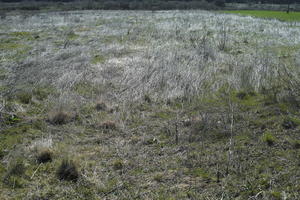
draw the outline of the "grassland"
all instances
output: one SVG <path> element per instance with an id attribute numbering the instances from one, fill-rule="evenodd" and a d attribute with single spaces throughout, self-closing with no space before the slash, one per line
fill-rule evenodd
<path id="1" fill-rule="evenodd" d="M 300 21 L 300 12 L 292 12 L 288 13 L 284 11 L 276 11 L 258 10 L 234 10 L 232 11 L 225 11 L 225 13 L 238 14 L 244 16 L 250 16 L 262 18 L 271 19 L 277 19 L 283 21 Z"/>
<path id="2" fill-rule="evenodd" d="M 227 14 L 193 10 L 195 11 L 87 11 L 20 13 L 7 13 L 0 22 L 0 199 L 52 199 L 56 200 L 67 199 L 207 199 L 298 199 L 300 195 L 300 89 L 300 44 L 299 22 L 293 23 Z"/>

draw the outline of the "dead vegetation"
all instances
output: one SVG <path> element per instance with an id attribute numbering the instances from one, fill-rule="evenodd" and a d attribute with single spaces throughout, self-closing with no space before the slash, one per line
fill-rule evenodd
<path id="1" fill-rule="evenodd" d="M 297 25 L 271 20 L 256 19 L 201 11 L 128 12 L 114 11 L 71 11 L 54 13 L 37 13 L 26 16 L 9 14 L 0 21 L 0 27 L 4 27 L 0 37 L 0 167 L 0 175 L 3 180 L 0 184 L 0 199 L 197 199 L 297 199 L 299 195 L 298 181 L 299 173 L 300 122 L 299 111 L 299 61 L 298 57 L 300 32 Z M 22 159 L 16 159 L 15 152 L 22 152 Z M 66 154 L 73 160 L 65 159 Z"/>

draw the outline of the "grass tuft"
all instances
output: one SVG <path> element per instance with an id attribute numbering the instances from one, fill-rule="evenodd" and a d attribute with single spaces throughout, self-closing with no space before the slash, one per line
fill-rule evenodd
<path id="1" fill-rule="evenodd" d="M 274 145 L 276 141 L 276 139 L 273 135 L 272 133 L 267 131 L 268 132 L 265 132 L 262 138 L 262 141 L 266 143 L 270 146 Z"/>
<path id="2" fill-rule="evenodd" d="M 38 163 L 42 163 L 51 162 L 52 160 L 52 155 L 53 155 L 51 151 L 48 149 L 44 149 L 40 151 L 37 155 L 36 159 Z"/>
<path id="3" fill-rule="evenodd" d="M 123 169 L 124 165 L 122 160 L 115 160 L 113 164 L 113 169 L 115 170 L 119 170 Z"/>
<path id="4" fill-rule="evenodd" d="M 99 100 L 96 104 L 96 106 L 95 106 L 97 111 L 106 111 L 107 110 L 107 106 L 104 102 L 100 101 Z"/>
<path id="5" fill-rule="evenodd" d="M 65 111 L 59 110 L 60 111 L 55 111 L 49 114 L 49 119 L 50 123 L 54 124 L 55 125 L 60 125 L 68 123 L 72 118 L 72 117 L 71 113 Z"/>
<path id="6" fill-rule="evenodd" d="M 72 160 L 64 159 L 61 163 L 58 169 L 56 174 L 59 179 L 59 180 L 63 180 L 76 182 L 78 180 L 79 176 L 79 174 L 77 168 L 75 164 Z"/>

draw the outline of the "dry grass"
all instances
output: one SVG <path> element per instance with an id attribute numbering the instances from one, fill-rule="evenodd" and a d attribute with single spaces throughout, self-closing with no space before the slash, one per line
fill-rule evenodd
<path id="1" fill-rule="evenodd" d="M 195 10 L 191 11 L 167 11 L 157 12 L 135 11 L 77 11 L 50 13 L 45 12 L 21 14 L 7 13 L 6 18 L 0 20 L 0 116 L 1 121 L 0 132 L 0 177 L 4 177 L 6 173 L 12 174 L 6 183 L 0 183 L 0 199 L 164 199 L 272 199 L 279 196 L 288 199 L 297 199 L 299 195 L 298 181 L 299 121 L 299 67 L 300 35 L 298 22 L 290 23 Z M 19 174 L 10 172 L 10 162 L 17 152 L 22 152 L 24 171 Z M 16 97 L 19 91 L 31 91 L 24 101 Z M 76 163 L 64 158 L 68 154 Z M 35 162 L 40 155 L 40 163 Z"/>
<path id="2" fill-rule="evenodd" d="M 49 113 L 49 119 L 48 117 L 49 122 L 55 125 L 60 125 L 65 124 L 71 121 L 74 117 L 75 116 L 71 113 L 67 111 L 60 110 L 58 111 L 53 111 Z"/>

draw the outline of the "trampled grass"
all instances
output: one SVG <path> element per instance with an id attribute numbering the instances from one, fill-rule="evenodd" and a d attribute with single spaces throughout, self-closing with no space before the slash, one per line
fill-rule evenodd
<path id="1" fill-rule="evenodd" d="M 300 21 L 300 12 L 292 12 L 288 13 L 284 11 L 274 11 L 256 10 L 235 10 L 233 11 L 225 11 L 225 13 L 240 14 L 240 15 L 251 16 L 262 18 L 279 19 L 277 20 L 288 21 Z"/>

